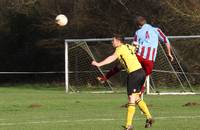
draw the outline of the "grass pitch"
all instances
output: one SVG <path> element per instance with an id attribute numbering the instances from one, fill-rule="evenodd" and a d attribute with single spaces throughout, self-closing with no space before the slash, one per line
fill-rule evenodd
<path id="1" fill-rule="evenodd" d="M 124 125 L 125 121 L 126 113 L 126 108 L 120 107 L 127 102 L 126 94 L 100 94 L 80 93 L 76 93 L 66 94 L 64 89 L 54 89 L 40 86 L 40 87 L 35 86 L 33 87 L 28 86 L 20 87 L 0 87 L 0 130 L 123 130 L 120 125 Z M 186 96 L 145 96 L 145 100 L 149 106 L 152 113 L 156 121 L 151 130 L 200 130 L 200 95 L 188 95 Z M 143 115 L 141 115 L 139 110 L 137 107 L 134 124 L 136 130 L 145 130 L 144 125 L 145 119 Z"/>

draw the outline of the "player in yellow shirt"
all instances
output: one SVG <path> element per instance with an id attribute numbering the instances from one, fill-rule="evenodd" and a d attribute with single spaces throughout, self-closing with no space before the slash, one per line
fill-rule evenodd
<path id="1" fill-rule="evenodd" d="M 146 104 L 143 100 L 141 100 L 139 95 L 141 91 L 141 88 L 145 81 L 145 73 L 135 54 L 136 48 L 133 46 L 128 44 L 124 44 L 124 38 L 120 35 L 115 35 L 113 38 L 112 44 L 114 48 L 116 48 L 115 52 L 110 56 L 109 56 L 102 61 L 100 62 L 93 61 L 92 64 L 93 65 L 99 67 L 109 64 L 113 62 L 118 59 L 122 65 L 126 70 L 128 74 L 127 81 L 127 88 L 128 100 L 128 104 L 127 121 L 125 126 L 125 130 L 133 130 L 133 125 L 132 127 L 133 121 L 133 117 L 135 113 L 136 105 L 141 109 L 146 117 L 146 121 L 145 128 L 148 128 L 152 126 L 153 120 L 151 115 Z"/>

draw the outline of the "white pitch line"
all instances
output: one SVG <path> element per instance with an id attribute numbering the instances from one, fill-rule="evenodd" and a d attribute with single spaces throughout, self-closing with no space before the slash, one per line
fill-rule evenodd
<path id="1" fill-rule="evenodd" d="M 5 123 L 0 123 L 0 126 L 9 126 L 22 125 L 37 124 L 42 124 L 57 123 L 62 123 L 77 122 L 90 122 L 105 121 L 120 121 L 120 119 L 109 118 L 105 119 L 107 118 L 98 118 L 94 119 L 88 119 L 72 120 L 67 120 L 51 121 L 40 121 L 26 122 L 10 123 L 9 122 Z M 200 118 L 200 115 L 196 116 L 178 116 L 162 117 L 155 117 L 156 120 L 160 120 L 173 119 L 191 119 Z M 137 118 L 134 120 L 144 120 L 144 118 Z"/>
<path id="2" fill-rule="evenodd" d="M 165 119 L 189 119 L 200 118 L 200 114 L 199 116 L 178 116 L 164 117 L 155 117 L 155 119 L 162 119 L 160 120 Z"/>
<path id="3" fill-rule="evenodd" d="M 7 126 L 20 125 L 35 124 L 41 124 L 56 123 L 61 123 L 76 122 L 84 122 L 99 121 L 113 121 L 116 119 L 105 119 L 101 118 L 103 119 L 89 119 L 75 120 L 67 120 L 53 121 L 40 121 L 26 122 L 11 123 L 0 123 L 0 126 Z"/>

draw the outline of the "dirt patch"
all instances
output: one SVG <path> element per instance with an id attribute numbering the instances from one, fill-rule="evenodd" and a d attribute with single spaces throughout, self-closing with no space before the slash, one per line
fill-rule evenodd
<path id="1" fill-rule="evenodd" d="M 200 106 L 200 103 L 194 102 L 189 102 L 181 106 L 185 107 L 189 107 Z"/>
<path id="2" fill-rule="evenodd" d="M 149 108 L 152 108 L 154 106 L 151 104 L 147 104 L 148 109 Z"/>
<path id="3" fill-rule="evenodd" d="M 41 108 L 43 106 L 39 104 L 32 104 L 27 107 L 29 108 Z"/>

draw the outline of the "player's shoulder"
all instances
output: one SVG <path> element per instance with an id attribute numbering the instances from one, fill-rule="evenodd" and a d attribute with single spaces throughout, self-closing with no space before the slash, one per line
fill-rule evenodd
<path id="1" fill-rule="evenodd" d="M 133 50 L 137 47 L 134 45 L 128 44 L 124 44 L 126 45 L 126 49 L 131 50 L 129 49 Z"/>
<path id="2" fill-rule="evenodd" d="M 124 53 L 125 49 L 125 45 L 124 44 L 116 48 L 115 52 L 118 56 Z"/>
<path id="3" fill-rule="evenodd" d="M 117 47 L 116 50 L 117 51 L 119 52 L 120 51 L 124 49 L 125 45 L 124 44 L 122 45 Z"/>
<path id="4" fill-rule="evenodd" d="M 146 28 L 153 28 L 153 26 L 149 24 L 148 25 L 147 23 L 143 25 L 145 29 Z"/>
<path id="5" fill-rule="evenodd" d="M 124 44 L 116 48 L 118 51 L 126 51 L 129 47 L 130 49 L 132 45 L 125 43 Z"/>
<path id="6" fill-rule="evenodd" d="M 129 47 L 133 47 L 133 45 L 127 43 L 123 45 L 125 45 L 125 46 Z"/>
<path id="7" fill-rule="evenodd" d="M 136 32 L 140 33 L 138 32 L 143 32 L 147 30 L 153 29 L 153 27 L 149 24 L 145 23 L 147 24 L 144 24 L 141 28 L 136 31 Z"/>
<path id="8" fill-rule="evenodd" d="M 157 26 L 154 25 L 154 26 L 151 25 L 152 30 L 156 33 L 159 34 L 157 33 L 161 32 L 161 29 Z"/>
<path id="9" fill-rule="evenodd" d="M 160 27 L 156 25 L 151 25 L 154 30 L 158 31 L 162 31 Z"/>
<path id="10" fill-rule="evenodd" d="M 153 30 L 158 30 L 159 28 L 160 27 L 149 25 L 151 24 L 146 25 L 149 26 L 147 27 Z"/>

